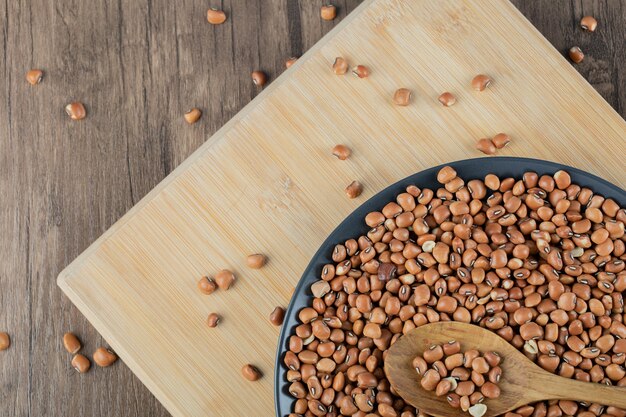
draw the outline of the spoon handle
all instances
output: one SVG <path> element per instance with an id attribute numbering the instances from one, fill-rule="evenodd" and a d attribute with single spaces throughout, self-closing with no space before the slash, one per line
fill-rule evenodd
<path id="1" fill-rule="evenodd" d="M 594 403 L 626 409 L 626 387 L 620 387 L 610 386 L 598 383 L 585 382 L 566 378 L 551 374 L 544 375 L 532 383 L 541 399 L 556 399 L 584 401 L 590 403 Z"/>

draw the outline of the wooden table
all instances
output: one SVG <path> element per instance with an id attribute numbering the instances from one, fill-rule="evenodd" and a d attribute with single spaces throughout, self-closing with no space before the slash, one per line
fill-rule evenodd
<path id="1" fill-rule="evenodd" d="M 285 58 L 303 53 L 358 4 L 357 0 L 339 0 L 339 18 L 334 22 L 322 22 L 318 16 L 322 0 L 243 0 L 222 2 L 230 17 L 226 24 L 213 28 L 204 19 L 208 5 L 220 6 L 218 1 L 72 1 L 33 0 L 0 4 L 2 58 L 0 62 L 3 88 L 0 97 L 0 331 L 9 331 L 14 342 L 10 350 L 0 353 L 0 416 L 160 416 L 168 413 L 121 362 L 108 369 L 96 368 L 84 375 L 75 374 L 60 341 L 63 333 L 71 329 L 83 339 L 87 354 L 105 342 L 57 288 L 54 278 L 73 259 L 214 132 L 259 92 L 250 82 L 250 71 L 261 68 L 274 78 L 283 71 Z M 622 68 L 626 65 L 625 40 L 626 1 L 518 1 L 514 2 L 560 51 L 579 44 L 587 57 L 577 68 L 622 115 L 626 115 L 626 84 Z M 82 122 L 70 122 L 63 110 L 64 105 L 73 100 L 85 102 L 89 116 Z M 577 21 L 584 14 L 596 15 L 600 23 L 596 34 L 585 34 L 578 28 Z M 34 88 L 25 82 L 24 73 L 35 66 L 47 72 L 42 83 Z M 199 123 L 190 127 L 181 118 L 185 110 L 196 105 L 205 112 Z"/>

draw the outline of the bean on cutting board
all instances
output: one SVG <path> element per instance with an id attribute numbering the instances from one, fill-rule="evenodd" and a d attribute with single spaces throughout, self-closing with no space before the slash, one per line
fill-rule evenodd
<path id="1" fill-rule="evenodd" d="M 242 367 L 242 371 L 241 371 L 244 378 L 250 381 L 255 381 L 259 380 L 262 376 L 261 372 L 254 366 L 250 364 L 247 364 Z"/>
<path id="2" fill-rule="evenodd" d="M 262 71 L 257 70 L 252 72 L 251 77 L 254 84 L 255 85 L 259 87 L 263 87 L 267 82 L 267 75 Z"/>
<path id="3" fill-rule="evenodd" d="M 298 59 L 297 57 L 289 57 L 285 62 L 285 66 L 286 68 L 290 68 Z"/>
<path id="4" fill-rule="evenodd" d="M 366 78 L 369 76 L 370 72 L 369 68 L 363 65 L 358 65 L 353 69 L 352 73 L 359 78 Z"/>
<path id="5" fill-rule="evenodd" d="M 320 9 L 320 15 L 323 20 L 328 21 L 334 20 L 336 16 L 337 12 L 336 6 L 335 6 L 331 4 L 323 5 Z"/>
<path id="6" fill-rule="evenodd" d="M 270 321 L 273 325 L 278 326 L 282 325 L 284 319 L 285 311 L 282 307 L 278 306 L 270 313 L 269 319 L 270 317 Z"/>
<path id="7" fill-rule="evenodd" d="M 348 185 L 345 190 L 346 194 L 348 198 L 353 199 L 361 195 L 363 188 L 361 184 L 357 181 L 355 180 Z"/>
<path id="8" fill-rule="evenodd" d="M 185 121 L 189 124 L 193 124 L 197 122 L 200 118 L 202 114 L 201 110 L 197 108 L 193 108 L 185 112 L 184 117 Z"/>
<path id="9" fill-rule="evenodd" d="M 217 327 L 221 319 L 221 317 L 216 313 L 210 313 L 207 318 L 207 323 L 208 327 L 213 328 Z"/>
<path id="10" fill-rule="evenodd" d="M 342 75 L 346 74 L 349 68 L 349 65 L 347 61 L 342 57 L 336 57 L 332 65 L 333 71 L 336 75 Z"/>
<path id="11" fill-rule="evenodd" d="M 5 332 L 0 332 L 0 351 L 7 350 L 10 346 L 11 342 L 9 334 Z"/>
<path id="12" fill-rule="evenodd" d="M 218 284 L 212 279 L 206 276 L 204 276 L 198 281 L 197 286 L 200 292 L 201 292 L 206 295 L 209 295 L 216 291 L 218 287 Z"/>
<path id="13" fill-rule="evenodd" d="M 332 150 L 332 154 L 340 160 L 345 160 L 349 158 L 351 154 L 351 149 L 345 145 L 341 144 L 337 144 L 339 145 L 334 146 Z"/>
<path id="14" fill-rule="evenodd" d="M 31 85 L 35 85 L 39 84 L 42 80 L 44 75 L 42 70 L 37 69 L 33 69 L 28 71 L 26 75 L 26 79 Z"/>
<path id="15" fill-rule="evenodd" d="M 247 257 L 246 262 L 247 266 L 253 269 L 259 269 L 263 267 L 267 262 L 267 258 L 265 255 L 261 254 L 252 254 Z"/>
<path id="16" fill-rule="evenodd" d="M 577 64 L 583 61 L 584 59 L 584 54 L 579 46 L 575 46 L 571 48 L 570 48 L 568 52 L 568 54 L 570 58 L 573 62 Z"/>

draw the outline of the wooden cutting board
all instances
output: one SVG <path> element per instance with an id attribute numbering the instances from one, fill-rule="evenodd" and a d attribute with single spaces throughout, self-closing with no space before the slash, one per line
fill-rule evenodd
<path id="1" fill-rule="evenodd" d="M 356 10 L 218 132 L 60 274 L 58 284 L 125 361 L 171 413 L 177 416 L 273 416 L 272 374 L 278 331 L 266 318 L 276 305 L 286 306 L 301 273 L 324 238 L 353 209 L 387 185 L 410 174 L 443 162 L 481 156 L 474 148 L 476 139 L 507 131 L 514 140 L 500 155 L 526 156 L 557 161 L 583 169 L 625 187 L 626 123 L 507 0 L 368 0 Z M 195 288 L 198 277 L 229 267 L 239 276 L 232 290 L 203 297 Z M 329 68 L 337 55 L 371 68 L 371 77 L 335 76 Z M 402 108 L 391 104 L 392 93 L 401 86 L 414 90 L 412 105 Z M 247 253 L 265 252 L 271 260 L 265 268 L 253 271 L 244 267 Z M 478 93 L 469 88 L 471 78 L 478 73 L 490 74 L 495 82 L 486 92 Z M 241 377 L 240 368 L 250 361 L 266 374 L 259 382 L 248 382 Z M 355 178 L 366 186 L 362 197 L 347 200 L 343 188 Z M 347 161 L 336 160 L 329 151 L 337 142 L 351 146 L 354 155 Z M 448 109 L 439 104 L 436 97 L 445 90 L 459 97 L 456 105 Z M 208 313 L 215 311 L 224 317 L 219 327 L 210 330 L 204 322 Z"/>

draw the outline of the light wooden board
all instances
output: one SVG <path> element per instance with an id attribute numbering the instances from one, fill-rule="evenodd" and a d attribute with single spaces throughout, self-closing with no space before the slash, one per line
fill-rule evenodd
<path id="1" fill-rule="evenodd" d="M 582 168 L 623 187 L 626 183 L 623 157 L 626 153 L 626 123 L 510 3 L 503 0 L 374 0 L 366 1 L 207 142 L 59 275 L 58 284 L 170 412 L 177 416 L 269 416 L 273 414 L 273 364 L 278 331 L 266 318 L 275 305 L 286 305 L 296 282 L 316 249 L 332 229 L 359 204 L 389 184 L 419 170 L 448 161 L 480 156 L 474 148 L 476 139 L 503 131 L 512 135 L 513 143 L 499 154 L 549 159 Z M 202 297 L 196 289 L 196 279 L 228 266 L 239 276 L 232 290 Z M 333 75 L 329 66 L 337 55 L 372 68 L 369 79 Z M 392 92 L 401 86 L 414 90 L 415 102 L 405 109 L 391 105 Z M 263 251 L 272 259 L 264 269 L 256 271 L 245 268 L 245 254 Z M 482 71 L 496 80 L 489 90 L 479 94 L 468 87 L 472 77 Z M 253 384 L 239 376 L 242 364 L 255 363 L 266 376 Z M 355 178 L 365 185 L 363 196 L 348 201 L 342 189 Z M 345 143 L 354 150 L 351 160 L 339 161 L 329 154 L 335 143 Z M 443 108 L 435 98 L 445 90 L 459 97 L 455 107 Z M 224 316 L 219 328 L 208 329 L 204 317 L 214 310 Z"/>

